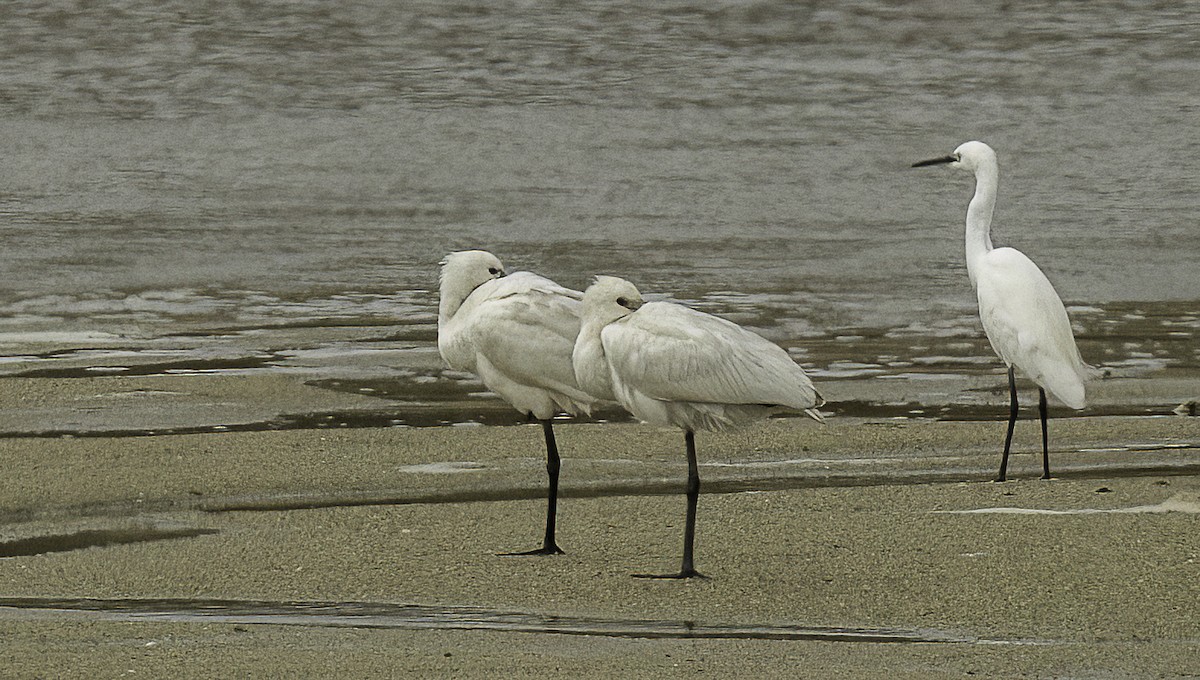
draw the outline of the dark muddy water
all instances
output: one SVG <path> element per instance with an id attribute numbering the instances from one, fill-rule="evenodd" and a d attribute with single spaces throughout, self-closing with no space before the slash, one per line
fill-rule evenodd
<path id="1" fill-rule="evenodd" d="M 298 371 L 333 387 L 415 402 L 453 399 L 478 387 L 439 368 L 433 349 L 437 262 L 447 250 L 491 248 L 514 269 L 532 269 L 579 288 L 595 273 L 611 273 L 751 326 L 789 348 L 818 381 L 880 377 L 906 382 L 999 370 L 977 322 L 963 261 L 962 223 L 972 181 L 959 173 L 909 169 L 914 160 L 947 153 L 967 138 L 987 140 L 999 151 L 1002 177 L 994 240 L 1021 248 L 1042 265 L 1069 305 L 1085 359 L 1119 376 L 1195 375 L 1200 368 L 1199 203 L 1200 27 L 1191 6 L 1177 4 L 849 3 L 835 7 L 779 2 L 567 3 L 151 3 L 124 1 L 99 5 L 29 2 L 0 5 L 0 226 L 5 240 L 0 275 L 0 376 Z"/>

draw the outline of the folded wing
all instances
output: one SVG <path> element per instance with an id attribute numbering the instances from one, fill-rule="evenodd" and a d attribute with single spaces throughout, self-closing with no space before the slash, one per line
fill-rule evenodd
<path id="1" fill-rule="evenodd" d="M 613 371 L 621 380 L 648 397 L 666 401 L 742 405 L 780 406 L 800 410 L 809 409 L 822 403 L 809 378 L 781 347 L 726 320 L 671 303 L 654 302 L 645 304 L 638 313 L 607 326 L 602 333 L 602 341 Z"/>

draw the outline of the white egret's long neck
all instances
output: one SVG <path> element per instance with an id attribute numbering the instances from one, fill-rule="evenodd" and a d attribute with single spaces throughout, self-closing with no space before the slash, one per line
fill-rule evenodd
<path id="1" fill-rule="evenodd" d="M 606 319 L 590 316 L 585 313 L 573 352 L 572 359 L 578 384 L 583 390 L 596 397 L 610 400 L 614 399 L 611 371 L 601 338 L 601 332 L 607 324 Z"/>
<path id="2" fill-rule="evenodd" d="M 455 314 L 473 290 L 454 281 L 443 279 L 440 286 L 439 297 L 439 309 L 438 328 L 442 328 Z"/>
<path id="3" fill-rule="evenodd" d="M 990 228 L 995 204 L 998 181 L 998 168 L 996 162 L 980 164 L 976 171 L 976 191 L 967 209 L 965 243 L 967 268 L 973 287 L 976 282 L 975 268 L 980 259 L 993 249 L 990 233 Z"/>
<path id="4" fill-rule="evenodd" d="M 439 329 L 443 328 L 457 310 L 462 301 L 452 301 L 443 297 L 440 302 L 439 306 L 438 327 Z"/>

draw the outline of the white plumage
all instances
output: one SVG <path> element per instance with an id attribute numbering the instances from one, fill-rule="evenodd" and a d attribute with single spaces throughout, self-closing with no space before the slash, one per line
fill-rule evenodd
<path id="1" fill-rule="evenodd" d="M 554 540 L 558 474 L 560 463 L 550 419 L 562 411 L 573 415 L 588 412 L 597 399 L 578 387 L 570 358 L 579 329 L 582 293 L 561 286 L 548 279 L 529 272 L 516 272 L 507 276 L 499 259 L 489 252 L 476 250 L 451 253 L 442 262 L 437 344 L 442 357 L 451 368 L 476 373 L 487 387 L 520 411 L 542 422 L 547 450 L 547 470 L 550 478 L 546 530 L 543 547 L 530 553 L 545 554 L 561 552 Z"/>
<path id="2" fill-rule="evenodd" d="M 582 327 L 574 349 L 573 362 L 582 387 L 593 394 L 610 394 L 637 418 L 654 424 L 678 426 L 684 430 L 689 463 L 688 508 L 683 565 L 680 573 L 666 576 L 674 579 L 699 575 L 693 566 L 692 549 L 699 482 L 693 437 L 697 430 L 718 430 L 783 409 L 802 410 L 820 421 L 816 407 L 823 403 L 805 372 L 782 348 L 727 320 L 669 302 L 645 302 L 632 283 L 612 276 L 599 276 L 584 294 Z"/>
<path id="3" fill-rule="evenodd" d="M 972 171 L 976 178 L 976 190 L 967 210 L 965 243 L 968 273 L 977 293 L 981 322 L 993 349 L 1009 368 L 1011 416 L 998 480 L 1004 481 L 1017 409 L 1014 367 L 1039 385 L 1039 408 L 1042 422 L 1044 479 L 1049 477 L 1045 395 L 1046 391 L 1073 409 L 1082 409 L 1086 403 L 1084 382 L 1093 372 L 1081 359 L 1064 305 L 1048 279 L 1032 260 L 1016 249 L 1009 247 L 994 248 L 989 234 L 998 185 L 998 164 L 994 150 L 983 142 L 971 141 L 961 145 L 949 156 L 918 162 L 914 166 L 946 164 Z"/>
<path id="4" fill-rule="evenodd" d="M 673 425 L 690 431 L 719 430 L 783 409 L 806 411 L 819 418 L 813 409 L 819 398 L 806 374 L 781 347 L 727 320 L 670 302 L 644 302 L 632 283 L 615 277 L 599 276 L 585 294 L 582 331 L 575 347 L 573 362 L 582 385 L 593 393 L 613 393 L 617 401 L 641 420 L 662 425 Z"/>
<path id="5" fill-rule="evenodd" d="M 974 267 L 981 322 L 995 352 L 1008 365 L 1014 365 L 1036 383 L 1072 409 L 1080 409 L 1086 406 L 1084 382 L 1088 374 L 1077 348 L 1065 307 L 1045 274 L 1020 251 L 1008 247 L 995 249 L 976 259 Z"/>

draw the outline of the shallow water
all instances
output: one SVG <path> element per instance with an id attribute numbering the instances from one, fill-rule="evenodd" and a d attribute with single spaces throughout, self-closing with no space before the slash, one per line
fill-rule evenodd
<path id="1" fill-rule="evenodd" d="M 412 402 L 477 402 L 478 383 L 441 369 L 433 350 L 437 262 L 448 250 L 491 248 L 514 269 L 532 269 L 579 288 L 595 273 L 611 273 L 745 324 L 790 348 L 817 381 L 880 378 L 909 382 L 999 371 L 978 323 L 962 256 L 962 222 L 972 180 L 951 171 L 907 167 L 977 137 L 997 147 L 1003 171 L 994 240 L 1023 249 L 1041 264 L 1068 302 L 1085 359 L 1116 376 L 1196 375 L 1200 370 L 1200 282 L 1196 233 L 1200 158 L 1194 123 L 1200 104 L 1200 48 L 1190 7 L 1100 2 L 1081 8 L 865 2 L 835 9 L 778 2 L 673 3 L 645 7 L 609 1 L 560 5 L 361 2 L 335 8 L 317 3 L 122 3 L 64 9 L 51 1 L 0 5 L 0 136 L 0 227 L 5 235 L 0 285 L 0 376 L 51 377 L 293 371 L 332 387 Z"/>
<path id="2" fill-rule="evenodd" d="M 54 534 L 22 539 L 0 541 L 0 558 L 5 558 L 36 555 L 134 543 L 187 538 L 218 533 L 216 529 L 192 528 L 139 527 L 132 529 L 128 528 L 106 529 L 86 529 L 63 534 Z"/>
<path id="3" fill-rule="evenodd" d="M 489 630 L 494 631 L 648 639 L 726 639 L 803 640 L 820 642 L 983 644 L 1029 645 L 1054 644 L 1050 641 L 985 638 L 926 628 L 889 628 L 768 624 L 746 625 L 689 621 L 615 619 L 583 616 L 564 616 L 489 609 L 478 607 L 359 602 L 283 602 L 195 599 L 105 599 L 0 598 L 0 616 L 15 617 L 27 612 L 66 616 L 75 615 L 104 620 L 286 625 L 394 629 Z"/>

